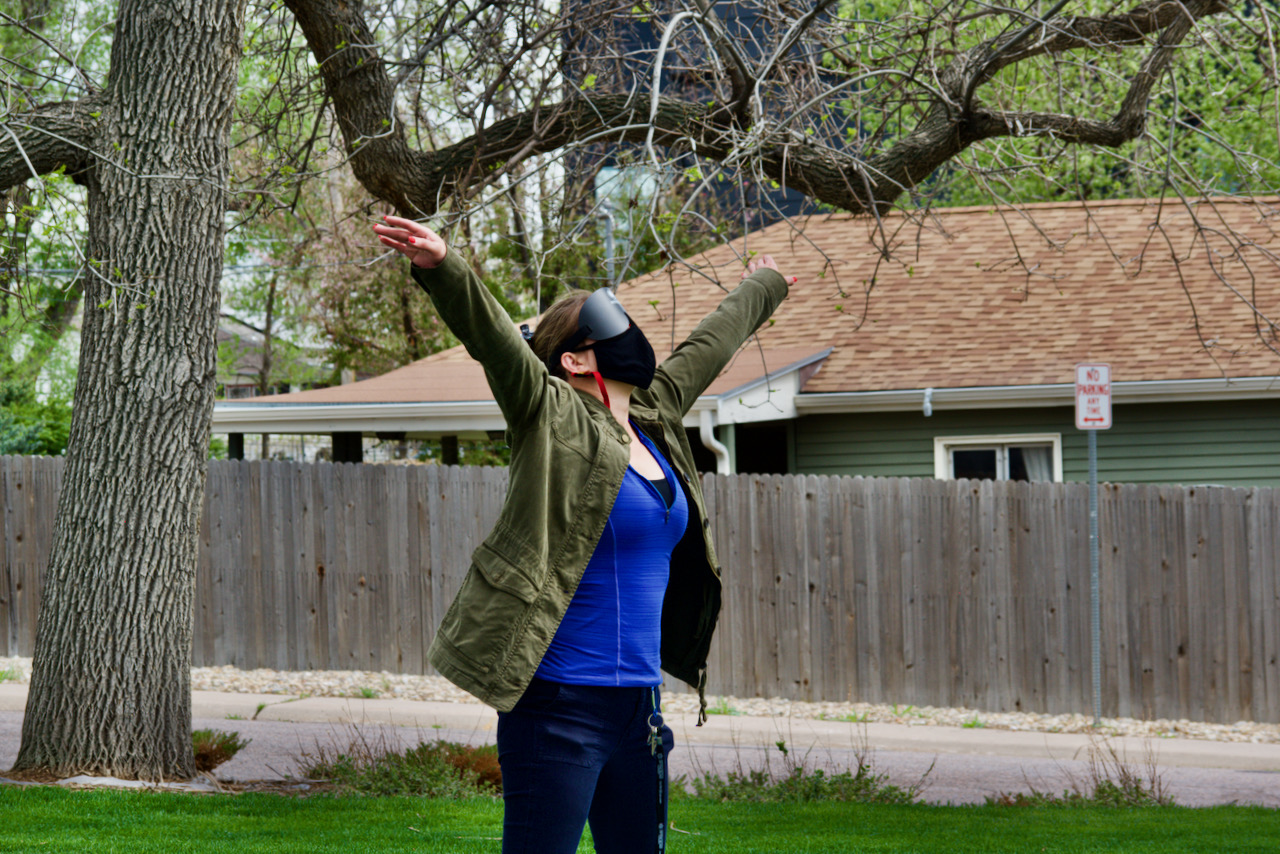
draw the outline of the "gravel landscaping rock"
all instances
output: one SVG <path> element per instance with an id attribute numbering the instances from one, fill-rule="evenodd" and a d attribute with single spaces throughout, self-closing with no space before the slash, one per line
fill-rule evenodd
<path id="1" fill-rule="evenodd" d="M 969 709 L 858 703 L 792 701 L 784 698 L 746 698 L 710 696 L 710 713 L 719 714 L 901 724 L 912 726 L 943 726 L 1021 731 L 1183 738 L 1225 742 L 1280 743 L 1280 725 L 1242 721 L 1232 724 L 1215 724 L 1185 720 L 1144 720 L 1129 718 L 1104 718 L 1100 729 L 1093 728 L 1091 716 L 1076 714 L 1055 715 L 1020 712 L 987 712 Z M 279 671 L 266 669 L 244 670 L 229 666 L 192 668 L 192 690 L 233 693 L 272 694 L 471 703 L 481 702 L 441 677 L 357 671 Z M 662 698 L 666 708 L 673 713 L 695 713 L 699 700 L 694 692 L 668 693 Z M 31 658 L 0 658 L 0 674 L 8 674 L 15 682 L 29 681 Z"/>

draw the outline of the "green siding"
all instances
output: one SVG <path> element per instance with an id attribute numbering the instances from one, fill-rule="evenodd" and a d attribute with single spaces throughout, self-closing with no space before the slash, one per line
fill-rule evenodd
<path id="1" fill-rule="evenodd" d="M 1205 484 L 1280 487 L 1280 400 L 1259 401 L 1124 405 L 1115 407 L 1113 429 L 1099 432 L 1099 478 L 1107 482 Z M 795 473 L 930 477 L 934 474 L 933 441 L 935 437 L 994 434 L 1061 433 L 1064 475 L 1067 481 L 1087 480 L 1087 441 L 1085 433 L 1076 429 L 1072 407 L 1048 408 L 937 411 L 927 419 L 920 411 L 806 416 L 797 421 L 795 431 Z"/>

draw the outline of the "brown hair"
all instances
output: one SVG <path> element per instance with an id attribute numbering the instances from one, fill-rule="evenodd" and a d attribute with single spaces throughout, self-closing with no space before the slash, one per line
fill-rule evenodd
<path id="1" fill-rule="evenodd" d="M 577 330 L 580 311 L 582 306 L 590 295 L 590 291 L 574 289 L 569 291 L 561 296 L 547 309 L 533 334 L 531 342 L 534 353 L 548 368 L 552 375 L 562 379 L 568 378 L 556 355 L 556 349 Z"/>

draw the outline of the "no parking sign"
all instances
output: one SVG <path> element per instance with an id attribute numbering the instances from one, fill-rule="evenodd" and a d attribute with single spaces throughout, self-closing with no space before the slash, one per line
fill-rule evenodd
<path id="1" fill-rule="evenodd" d="M 1077 428 L 1083 430 L 1100 430 L 1109 429 L 1112 425 L 1111 390 L 1111 372 L 1110 365 L 1105 363 L 1082 363 L 1076 365 L 1075 418 Z"/>

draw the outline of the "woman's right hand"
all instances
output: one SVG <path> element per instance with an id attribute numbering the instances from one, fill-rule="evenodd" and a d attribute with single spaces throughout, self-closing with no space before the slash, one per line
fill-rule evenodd
<path id="1" fill-rule="evenodd" d="M 766 254 L 764 255 L 754 256 L 748 263 L 742 275 L 744 280 L 759 269 L 768 268 L 780 273 L 778 266 L 772 256 Z M 789 285 L 793 285 L 798 282 L 798 278 L 794 276 L 789 277 L 784 277 Z"/>
<path id="2" fill-rule="evenodd" d="M 375 224 L 373 228 L 382 243 L 408 257 L 415 266 L 429 269 L 437 266 L 444 260 L 448 247 L 440 236 L 423 224 L 397 216 L 386 215 L 382 224 Z"/>

